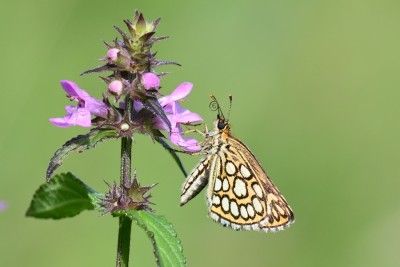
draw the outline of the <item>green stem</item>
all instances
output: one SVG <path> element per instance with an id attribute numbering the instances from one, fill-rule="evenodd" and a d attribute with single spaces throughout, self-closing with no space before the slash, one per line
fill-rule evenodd
<path id="1" fill-rule="evenodd" d="M 127 217 L 123 216 L 119 217 L 119 227 L 118 240 L 117 257 L 116 266 L 119 267 L 128 267 L 129 265 L 129 261 L 130 241 L 131 229 L 132 221 Z"/>
<path id="2" fill-rule="evenodd" d="M 129 261 L 130 241 L 132 220 L 127 217 L 121 216 L 119 219 L 119 224 L 118 241 L 117 252 L 116 267 L 128 267 Z M 129 181 L 131 177 L 131 168 L 132 146 L 132 138 L 128 137 L 122 137 L 121 148 L 121 158 L 120 181 L 121 185 L 125 185 L 125 181 Z M 131 100 L 125 99 L 128 100 L 126 112 L 130 112 L 133 106 Z"/>

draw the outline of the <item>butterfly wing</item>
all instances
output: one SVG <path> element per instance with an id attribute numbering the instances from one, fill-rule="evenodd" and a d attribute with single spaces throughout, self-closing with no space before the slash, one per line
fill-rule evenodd
<path id="1" fill-rule="evenodd" d="M 181 196 L 180 205 L 182 206 L 196 196 L 207 184 L 209 180 L 210 172 L 215 163 L 215 155 L 209 154 L 200 161 L 200 162 L 192 171 L 188 176 L 185 181 L 183 187 Z"/>
<path id="2" fill-rule="evenodd" d="M 226 226 L 236 229 L 273 231 L 282 229 L 294 221 L 293 213 L 286 201 L 268 177 L 250 150 L 241 142 L 237 139 L 230 136 L 221 147 L 216 157 L 213 175 L 210 175 L 210 183 L 208 193 L 208 200 L 210 217 Z"/>

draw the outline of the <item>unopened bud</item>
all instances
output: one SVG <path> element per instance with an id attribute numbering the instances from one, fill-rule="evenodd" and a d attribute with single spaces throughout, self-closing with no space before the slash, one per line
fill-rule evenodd
<path id="1" fill-rule="evenodd" d="M 150 72 L 148 73 L 143 74 L 142 78 L 142 82 L 146 90 L 154 89 L 158 89 L 160 84 L 160 81 L 158 77 L 153 73 Z"/>
<path id="2" fill-rule="evenodd" d="M 108 50 L 107 54 L 107 58 L 111 61 L 114 62 L 116 61 L 118 57 L 119 49 L 115 48 L 111 48 L 113 49 Z"/>
<path id="3" fill-rule="evenodd" d="M 118 80 L 114 80 L 108 85 L 108 89 L 112 94 L 116 96 L 120 96 L 122 92 L 123 88 L 123 86 L 122 82 Z"/>

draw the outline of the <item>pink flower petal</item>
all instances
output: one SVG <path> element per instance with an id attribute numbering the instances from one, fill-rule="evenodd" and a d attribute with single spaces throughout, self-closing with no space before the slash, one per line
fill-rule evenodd
<path id="1" fill-rule="evenodd" d="M 67 120 L 69 119 L 66 119 L 66 117 L 63 118 L 50 118 L 49 121 L 54 125 L 58 127 L 64 128 L 74 126 L 76 126 L 77 125 L 71 122 Z"/>
<path id="2" fill-rule="evenodd" d="M 203 120 L 198 114 L 187 111 L 187 112 L 180 114 L 181 115 L 177 117 L 176 120 L 179 123 L 186 124 L 191 123 L 203 121 Z"/>
<path id="3" fill-rule="evenodd" d="M 192 89 L 193 85 L 194 84 L 187 82 L 183 82 L 185 83 L 180 84 L 170 95 L 163 97 L 159 99 L 159 102 L 161 106 L 164 106 L 173 102 L 184 98 L 187 96 L 188 96 Z"/>
<path id="4" fill-rule="evenodd" d="M 183 138 L 182 134 L 179 132 L 172 132 L 169 137 L 170 140 L 173 144 L 178 145 L 179 145 L 180 142 Z"/>
<path id="5" fill-rule="evenodd" d="M 186 138 L 178 144 L 184 151 L 191 152 L 197 152 L 201 150 L 201 146 L 198 143 L 196 139 L 192 138 Z"/>
<path id="6" fill-rule="evenodd" d="M 48 120 L 56 126 L 64 128 L 67 127 L 74 126 L 78 125 L 84 127 L 91 127 L 91 116 L 89 111 L 84 108 L 78 108 L 72 113 L 68 113 L 65 117 L 61 118 L 51 118 Z"/>
<path id="7" fill-rule="evenodd" d="M 175 108 L 174 105 L 175 107 L 176 102 L 171 102 L 173 103 L 168 104 L 163 107 L 164 111 L 164 112 L 169 113 L 173 113 Z"/>
<path id="8" fill-rule="evenodd" d="M 174 102 L 170 104 L 169 104 L 164 107 L 164 111 L 167 113 L 173 113 L 168 115 L 169 121 L 170 119 L 171 124 L 177 123 L 190 124 L 188 123 L 203 121 L 203 119 L 197 114 L 192 112 L 187 109 L 181 107 L 178 103 Z"/>
<path id="9" fill-rule="evenodd" d="M 184 151 L 191 152 L 196 152 L 200 150 L 201 150 L 201 148 L 196 139 L 190 137 L 188 138 L 183 138 L 182 131 L 182 127 L 178 126 L 172 130 L 170 135 L 169 138 L 172 143 L 181 147 Z"/>
<path id="10" fill-rule="evenodd" d="M 60 81 L 61 85 L 70 97 L 76 100 L 83 99 L 90 97 L 90 95 L 86 92 L 83 90 L 79 88 L 77 84 L 71 81 L 67 80 L 64 80 Z"/>
<path id="11" fill-rule="evenodd" d="M 174 97 L 172 97 L 173 101 L 176 101 L 185 98 L 191 91 L 193 87 L 193 84 L 189 82 L 185 82 L 181 84 L 173 91 L 174 92 L 170 95 Z"/>
<path id="12" fill-rule="evenodd" d="M 91 113 L 86 109 L 78 109 L 78 112 L 73 113 L 73 115 L 71 119 L 76 121 L 76 125 L 78 125 L 84 127 L 91 127 Z"/>
<path id="13" fill-rule="evenodd" d="M 93 115 L 105 118 L 107 118 L 108 110 L 107 106 L 101 101 L 91 97 L 90 99 L 86 99 L 85 105 L 85 109 L 86 109 Z"/>
<path id="14" fill-rule="evenodd" d="M 75 106 L 65 106 L 65 109 L 68 115 L 69 114 L 76 112 L 76 110 L 79 108 Z"/>

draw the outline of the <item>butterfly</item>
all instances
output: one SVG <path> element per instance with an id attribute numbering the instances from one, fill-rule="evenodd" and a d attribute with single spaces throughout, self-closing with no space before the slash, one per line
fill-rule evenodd
<path id="1" fill-rule="evenodd" d="M 294 213 L 283 196 L 269 178 L 253 154 L 246 145 L 230 134 L 229 114 L 227 120 L 223 115 L 222 111 L 215 97 L 211 95 L 212 101 L 209 106 L 214 110 L 218 110 L 217 118 L 214 123 L 214 130 L 202 133 L 205 138 L 201 143 L 201 153 L 205 155 L 198 164 L 187 177 L 183 186 L 180 203 L 181 207 L 196 196 L 209 183 L 206 195 L 209 212 L 209 217 L 225 226 L 238 230 L 248 230 L 275 231 L 282 230 L 294 222 Z M 232 103 L 232 96 L 230 96 L 230 108 Z"/>

